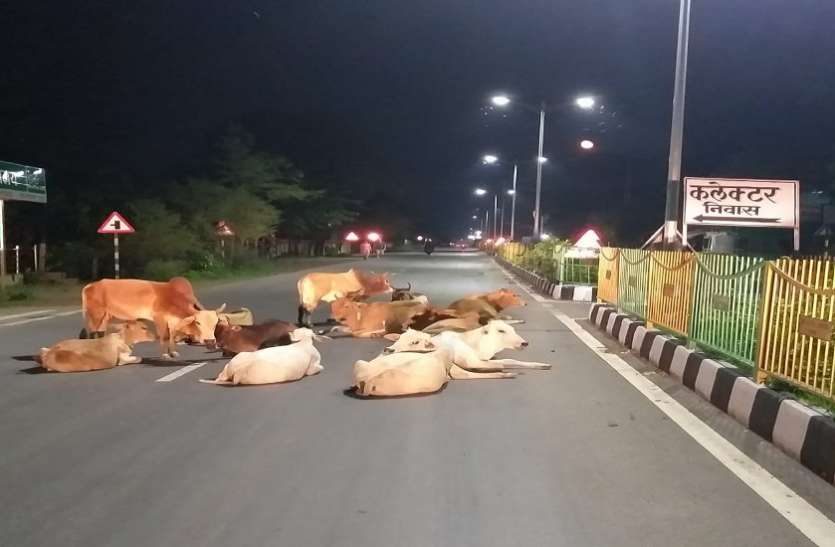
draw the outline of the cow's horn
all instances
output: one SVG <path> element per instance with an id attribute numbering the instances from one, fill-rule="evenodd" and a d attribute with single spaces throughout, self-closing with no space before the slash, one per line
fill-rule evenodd
<path id="1" fill-rule="evenodd" d="M 216 313 L 222 313 L 226 308 L 226 303 L 223 304 L 223 305 L 219 307 L 216 311 Z"/>

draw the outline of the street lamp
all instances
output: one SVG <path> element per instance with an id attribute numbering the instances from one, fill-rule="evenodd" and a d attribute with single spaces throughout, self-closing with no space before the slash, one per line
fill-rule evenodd
<path id="1" fill-rule="evenodd" d="M 487 154 L 483 156 L 482 160 L 484 164 L 492 165 L 493 164 L 497 163 L 499 158 L 496 156 L 491 154 Z"/>
<path id="2" fill-rule="evenodd" d="M 590 140 L 587 139 L 583 140 L 579 143 L 580 147 L 584 150 L 590 150 L 594 148 L 595 147 L 595 143 Z"/>
<path id="3" fill-rule="evenodd" d="M 476 188 L 474 191 L 475 195 L 480 196 L 482 196 L 486 194 L 487 192 L 488 191 L 482 188 Z"/>
<path id="4" fill-rule="evenodd" d="M 544 129 L 547 107 L 545 102 L 541 102 L 539 109 L 539 120 L 538 143 L 536 184 L 536 189 L 534 211 L 534 222 L 533 237 L 537 238 L 541 229 L 540 213 L 541 193 L 542 165 L 547 159 L 543 156 L 544 138 Z M 587 96 L 576 97 L 574 102 L 575 106 L 585 110 L 590 110 L 595 104 L 594 98 Z M 501 107 L 505 107 L 511 104 L 511 99 L 506 95 L 497 95 L 491 98 L 491 102 L 496 106 Z M 532 110 L 537 110 L 520 102 L 520 105 Z"/>
<path id="5" fill-rule="evenodd" d="M 515 235 L 515 220 L 516 198 L 516 192 L 518 168 L 517 163 L 514 163 L 513 170 L 512 189 L 506 191 L 508 195 L 512 196 L 511 227 L 510 240 L 513 240 Z M 499 158 L 494 155 L 484 155 L 484 164 L 494 164 L 498 163 Z M 504 236 L 504 198 L 503 196 L 502 204 L 501 235 Z M 487 161 L 488 156 L 494 160 L 492 161 Z"/>
<path id="6" fill-rule="evenodd" d="M 498 194 L 494 194 L 494 210 L 493 229 L 493 233 L 494 239 L 496 236 L 497 229 L 498 211 Z M 487 194 L 487 190 L 482 188 L 476 188 L 474 191 L 475 195 L 479 196 L 483 196 Z M 485 230 L 487 230 L 489 226 L 488 222 L 489 214 L 489 210 L 485 210 Z"/>

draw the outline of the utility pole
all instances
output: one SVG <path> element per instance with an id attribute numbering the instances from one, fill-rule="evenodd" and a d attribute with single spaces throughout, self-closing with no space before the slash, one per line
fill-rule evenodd
<path id="1" fill-rule="evenodd" d="M 691 0 L 680 0 L 680 15 L 679 20 L 673 110 L 668 171 L 665 216 L 665 222 L 663 228 L 663 240 L 666 246 L 674 246 L 677 239 L 681 180 L 681 172 L 687 69 L 689 33 L 689 24 Z"/>
<path id="2" fill-rule="evenodd" d="M 512 198 L 511 217 L 510 234 L 510 238 L 512 242 L 515 237 L 515 221 L 516 199 L 517 173 L 517 164 L 514 162 L 512 192 L 513 190 Z"/>
<path id="3" fill-rule="evenodd" d="M 545 103 L 542 102 L 540 112 L 539 133 L 537 162 L 536 183 L 535 203 L 534 210 L 534 221 L 533 234 L 534 240 L 538 240 L 541 228 L 540 215 L 541 188 L 542 170 L 542 163 L 544 143 L 544 131 L 546 111 Z"/>

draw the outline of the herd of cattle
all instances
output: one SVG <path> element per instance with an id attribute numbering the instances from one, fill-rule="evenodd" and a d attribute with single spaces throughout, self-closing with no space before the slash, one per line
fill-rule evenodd
<path id="1" fill-rule="evenodd" d="M 392 288 L 387 274 L 375 274 L 354 269 L 341 273 L 308 273 L 298 281 L 299 305 L 298 325 L 276 319 L 255 325 L 250 311 L 225 312 L 225 305 L 216 310 L 208 310 L 199 303 L 188 280 L 179 277 L 166 282 L 106 279 L 89 284 L 82 291 L 82 307 L 85 324 L 79 339 L 66 340 L 41 350 L 35 359 L 44 369 L 62 373 L 101 370 L 142 361 L 132 353 L 135 343 L 159 340 L 163 359 L 177 358 L 176 343 L 202 344 L 231 358 L 216 379 L 202 382 L 225 385 L 264 384 L 293 381 L 322 371 L 321 357 L 313 342 L 331 338 L 322 334 L 385 339 L 395 342 L 371 361 L 360 360 L 354 363 L 351 388 L 358 397 L 384 397 L 431 393 L 441 390 L 450 379 L 510 378 L 516 375 L 508 369 L 551 369 L 549 364 L 494 358 L 500 351 L 528 346 L 510 324 L 515 322 L 501 313 L 508 308 L 525 305 L 521 297 L 507 289 L 467 296 L 441 308 L 433 307 L 425 295 L 412 292 L 410 285 L 402 289 Z M 322 301 L 330 304 L 332 320 L 339 324 L 316 334 L 310 316 Z M 366 302 L 372 296 L 391 293 L 391 301 Z"/>

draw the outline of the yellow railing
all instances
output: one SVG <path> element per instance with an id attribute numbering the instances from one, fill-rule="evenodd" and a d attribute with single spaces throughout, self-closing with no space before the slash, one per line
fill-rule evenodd
<path id="1" fill-rule="evenodd" d="M 647 321 L 675 332 L 686 336 L 688 332 L 693 286 L 693 269 L 695 262 L 693 253 L 676 251 L 653 251 L 651 255 L 650 276 L 648 292 Z"/>
<path id="2" fill-rule="evenodd" d="M 597 296 L 599 300 L 613 304 L 617 304 L 618 296 L 619 249 L 605 247 L 600 250 L 598 270 L 598 291 Z"/>
<path id="3" fill-rule="evenodd" d="M 763 381 L 770 376 L 787 381 L 809 391 L 832 399 L 835 394 L 835 346 L 832 339 L 835 332 L 835 264 L 831 260 L 811 259 L 783 259 L 768 263 L 761 307 L 762 315 L 757 372 L 757 380 Z"/>

